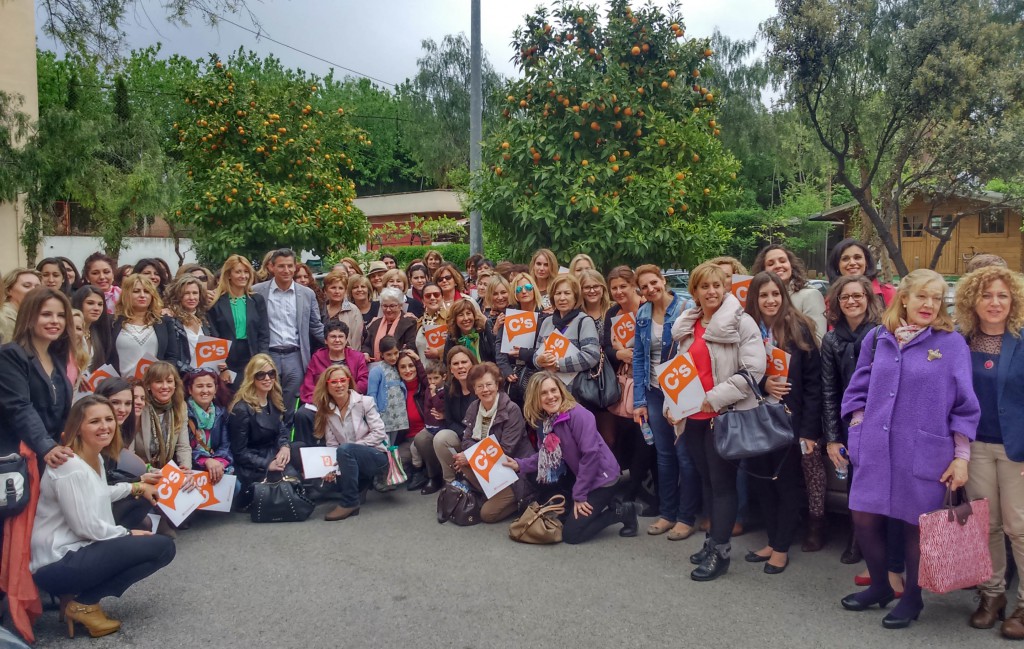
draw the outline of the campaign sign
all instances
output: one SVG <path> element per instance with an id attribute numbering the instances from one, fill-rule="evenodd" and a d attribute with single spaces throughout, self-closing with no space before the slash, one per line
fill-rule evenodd
<path id="1" fill-rule="evenodd" d="M 731 292 L 739 301 L 742 307 L 745 307 L 749 287 L 753 276 L 733 274 L 731 280 Z"/>
<path id="2" fill-rule="evenodd" d="M 465 451 L 465 456 L 486 497 L 490 498 L 518 480 L 518 475 L 510 468 L 504 465 L 505 455 L 500 445 L 493 436 L 488 436 Z"/>
<path id="3" fill-rule="evenodd" d="M 132 376 L 138 381 L 142 381 L 146 371 L 153 363 L 158 361 L 158 359 L 146 353 L 138 362 L 135 367 L 134 372 L 132 372 Z"/>
<path id="4" fill-rule="evenodd" d="M 706 395 L 699 378 L 697 370 L 689 354 L 685 353 L 678 355 L 673 359 L 654 368 L 657 374 L 659 383 L 666 395 L 665 406 L 672 418 L 678 421 L 699 411 Z"/>
<path id="5" fill-rule="evenodd" d="M 635 336 L 635 331 L 636 323 L 635 316 L 631 313 L 626 313 L 612 318 L 611 325 L 614 339 L 624 347 L 629 347 Z"/>
<path id="6" fill-rule="evenodd" d="M 230 512 L 235 490 L 236 476 L 229 474 L 222 475 L 221 479 L 217 484 L 212 483 L 209 472 L 203 472 L 193 473 L 193 477 L 196 487 L 203 499 L 203 503 L 197 508 L 205 511 Z"/>
<path id="7" fill-rule="evenodd" d="M 216 370 L 219 365 L 226 362 L 232 341 L 206 336 L 200 336 L 194 348 L 194 356 L 196 360 L 197 367 L 209 367 Z"/>
<path id="8" fill-rule="evenodd" d="M 158 505 L 173 525 L 178 526 L 205 501 L 197 488 L 186 492 L 182 488 L 186 480 L 186 474 L 172 461 L 166 464 L 161 470 L 162 477 L 157 486 Z"/>
<path id="9" fill-rule="evenodd" d="M 766 350 L 767 354 L 766 376 L 778 376 L 788 380 L 788 378 L 791 355 L 778 347 L 772 346 L 768 346 Z"/>
<path id="10" fill-rule="evenodd" d="M 505 310 L 504 329 L 504 334 L 500 349 L 501 353 L 509 353 L 515 348 L 532 348 L 535 344 L 537 332 L 537 316 L 535 312 L 518 310 L 509 308 Z"/>
<path id="11" fill-rule="evenodd" d="M 304 477 L 308 479 L 324 478 L 328 474 L 338 474 L 337 453 L 337 447 L 302 447 L 300 451 Z"/>
<path id="12" fill-rule="evenodd" d="M 118 373 L 112 365 L 108 364 L 104 364 L 91 373 L 83 384 L 83 391 L 90 392 L 94 392 L 101 382 L 109 378 L 117 377 Z"/>
<path id="13" fill-rule="evenodd" d="M 424 336 L 426 340 L 428 349 L 441 349 L 445 346 L 448 333 L 448 327 L 443 324 L 424 329 Z"/>

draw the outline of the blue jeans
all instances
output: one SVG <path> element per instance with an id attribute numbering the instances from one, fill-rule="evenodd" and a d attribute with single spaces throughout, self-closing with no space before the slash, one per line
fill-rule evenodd
<path id="1" fill-rule="evenodd" d="M 660 517 L 671 522 L 680 522 L 691 526 L 695 523 L 702 501 L 701 480 L 686 445 L 681 441 L 677 445 L 674 427 L 663 417 L 664 395 L 660 389 L 654 389 L 648 386 L 646 390 L 646 397 L 649 423 L 653 433 L 657 459 L 658 477 L 658 493 L 660 504 Z"/>
<path id="2" fill-rule="evenodd" d="M 358 507 L 359 501 L 360 481 L 368 483 L 388 465 L 387 454 L 378 448 L 353 443 L 349 443 L 338 446 L 337 457 L 339 472 L 337 480 L 340 493 L 340 505 L 344 507 Z"/>

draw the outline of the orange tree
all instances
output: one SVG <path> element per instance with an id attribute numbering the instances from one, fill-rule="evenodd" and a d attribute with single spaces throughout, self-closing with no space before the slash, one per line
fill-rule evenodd
<path id="1" fill-rule="evenodd" d="M 484 164 L 470 193 L 470 205 L 480 210 L 514 253 L 524 257 L 540 246 L 552 247 L 560 256 L 586 251 L 601 265 L 648 262 L 689 266 L 722 249 L 730 232 L 705 218 L 711 211 L 731 207 L 740 196 L 734 180 L 740 164 L 721 146 L 713 92 L 702 85 L 711 53 L 707 41 L 686 40 L 677 7 L 632 9 L 626 0 L 614 0 L 602 25 L 595 10 L 560 1 L 551 12 L 539 8 L 515 34 L 516 61 L 523 76 L 505 86 L 504 122 L 483 141 Z"/>
<path id="2" fill-rule="evenodd" d="M 368 226 L 365 216 L 351 204 L 356 192 L 351 178 L 355 149 L 372 144 L 363 132 L 350 125 L 343 107 L 327 104 L 319 95 L 318 78 L 282 68 L 276 58 L 261 59 L 241 52 L 224 62 L 211 55 L 196 81 L 185 90 L 186 118 L 174 125 L 178 141 L 176 152 L 185 168 L 186 182 L 174 219 L 190 231 L 201 258 L 217 264 L 232 252 L 258 256 L 268 249 L 285 246 L 325 254 L 340 248 L 353 248 L 366 241 Z"/>

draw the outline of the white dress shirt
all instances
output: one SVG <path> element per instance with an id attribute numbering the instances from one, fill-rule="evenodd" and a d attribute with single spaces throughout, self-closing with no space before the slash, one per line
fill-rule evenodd
<path id="1" fill-rule="evenodd" d="M 289 346 L 299 347 L 297 319 L 298 300 L 294 280 L 286 290 L 282 290 L 275 281 L 271 280 L 267 303 L 270 337 L 269 344 L 271 348 Z"/>

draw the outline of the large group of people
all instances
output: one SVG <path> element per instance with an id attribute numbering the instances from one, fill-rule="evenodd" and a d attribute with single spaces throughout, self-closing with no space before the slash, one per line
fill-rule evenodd
<path id="1" fill-rule="evenodd" d="M 786 571 L 794 542 L 813 553 L 827 542 L 826 487 L 830 472 L 847 484 L 851 531 L 840 561 L 867 565 L 854 581 L 865 588 L 840 599 L 843 609 L 861 611 L 899 601 L 882 621 L 886 628 L 906 628 L 921 612 L 919 515 L 942 507 L 948 487 L 990 501 L 991 578 L 978 586 L 980 604 L 966 619 L 973 628 L 1000 626 L 1003 636 L 1024 640 L 1024 598 L 1007 617 L 1007 550 L 1024 563 L 1024 441 L 1015 425 L 1024 413 L 1024 279 L 994 256 L 979 257 L 957 285 L 955 305 L 946 304 L 946 280 L 931 270 L 914 270 L 892 286 L 881 279 L 869 246 L 850 238 L 836 245 L 828 259 L 828 295 L 811 286 L 801 260 L 783 245 L 760 250 L 749 271 L 734 257 L 711 258 L 690 271 L 688 297 L 671 290 L 659 266 L 616 266 L 603 275 L 584 253 L 563 268 L 554 252 L 541 248 L 526 265 L 471 256 L 463 271 L 434 250 L 401 269 L 392 255 L 366 266 L 347 256 L 320 278 L 289 248 L 269 251 L 257 270 L 246 256 L 232 254 L 216 273 L 194 263 L 172 271 L 160 258 L 121 267 L 100 252 L 87 257 L 81 274 L 69 258 L 52 257 L 5 274 L 0 339 L 0 454 L 25 458 L 29 505 L 5 511 L 3 589 L 27 609 L 26 582 L 55 598 L 71 634 L 79 624 L 94 638 L 121 628 L 99 605 L 173 561 L 177 527 L 156 509 L 162 470 L 172 462 L 185 473 L 185 490 L 194 488 L 192 472 L 206 472 L 213 483 L 235 476 L 234 509 L 249 508 L 256 484 L 275 472 L 302 481 L 301 448 L 334 448 L 338 472 L 305 484 L 309 495 L 338 501 L 323 518 L 339 522 L 357 516 L 370 490 L 393 491 L 388 471 L 400 461 L 406 490 L 430 496 L 453 484 L 479 493 L 482 523 L 500 523 L 557 494 L 566 497 L 563 542 L 582 543 L 617 524 L 619 536 L 636 537 L 646 516 L 646 534 L 681 541 L 703 531 L 704 545 L 689 557 L 695 582 L 715 581 L 730 571 L 736 537 L 761 524 L 768 542 L 742 555 L 770 576 Z M 764 402 L 785 404 L 793 434 L 789 445 L 738 462 L 722 457 L 714 426 L 722 414 L 759 408 Z M 685 353 L 705 395 L 693 414 L 677 420 L 659 374 L 665 364 Z M 486 498 L 466 452 L 488 437 L 498 444 L 519 480 Z M 533 313 L 537 333 L 531 346 L 507 345 L 509 309 Z M 226 357 L 210 365 L 196 355 L 203 336 L 231 342 Z M 588 384 L 613 374 L 621 395 L 598 408 Z M 27 558 L 21 571 L 7 568 L 9 556 Z M 741 276 L 747 292 L 733 294 L 734 277 Z"/>

